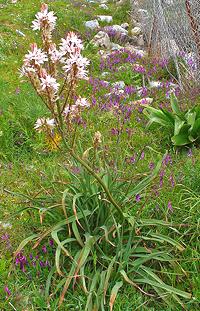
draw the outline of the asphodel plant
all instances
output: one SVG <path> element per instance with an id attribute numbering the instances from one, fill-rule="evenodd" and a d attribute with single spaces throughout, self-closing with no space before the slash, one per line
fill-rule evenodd
<path id="1" fill-rule="evenodd" d="M 49 235 L 53 238 L 57 245 L 55 259 L 55 267 L 58 274 L 63 277 L 62 283 L 63 287 L 59 302 L 60 307 L 71 283 L 76 284 L 77 280 L 81 280 L 84 291 L 88 297 L 85 310 L 103 310 L 107 303 L 107 293 L 114 282 L 110 295 L 109 309 L 113 311 L 113 305 L 118 292 L 125 281 L 144 293 L 146 292 L 136 284 L 149 284 L 160 297 L 165 297 L 165 293 L 172 295 L 178 300 L 177 294 L 187 299 L 190 295 L 165 284 L 155 275 L 151 269 L 146 267 L 144 263 L 150 260 L 167 261 L 172 260 L 164 252 L 153 250 L 149 253 L 145 245 L 141 248 L 144 237 L 140 236 L 136 227 L 142 228 L 146 223 L 137 224 L 136 218 L 128 213 L 127 204 L 132 206 L 131 199 L 144 190 L 156 176 L 162 163 L 161 159 L 152 174 L 130 189 L 132 182 L 127 185 L 128 190 L 122 193 L 123 185 L 113 181 L 109 181 L 109 174 L 96 172 L 93 166 L 85 158 L 78 155 L 76 150 L 77 134 L 77 127 L 82 121 L 82 112 L 90 107 L 89 100 L 78 95 L 78 85 L 80 80 L 88 78 L 88 72 L 89 60 L 82 56 L 83 43 L 76 33 L 70 31 L 56 46 L 52 35 L 57 22 L 54 12 L 49 12 L 47 4 L 42 4 L 40 12 L 36 14 L 36 18 L 33 22 L 33 30 L 40 31 L 42 40 L 42 48 L 38 47 L 36 43 L 31 44 L 30 50 L 25 56 L 21 74 L 29 80 L 37 94 L 47 109 L 47 115 L 39 118 L 35 124 L 35 130 L 44 133 L 47 140 L 52 142 L 55 147 L 62 150 L 76 160 L 84 169 L 84 175 L 79 177 L 79 188 L 74 187 L 75 182 L 70 183 L 69 187 L 63 192 L 62 205 L 64 217 L 44 232 L 33 235 L 22 242 L 15 253 L 16 256 L 30 240 L 35 242 L 35 249 L 41 241 Z M 171 244 L 182 250 L 182 246 L 169 238 L 150 234 L 146 239 L 159 241 Z M 94 153 L 96 153 L 102 141 L 101 133 L 97 132 L 94 137 L 93 142 Z M 70 267 L 70 271 L 65 271 L 66 267 L 63 263 L 66 259 Z M 70 246 L 72 254 L 65 248 L 75 242 L 76 247 Z M 67 240 L 65 234 L 60 238 L 60 233 L 66 232 L 66 224 L 68 229 L 67 234 Z M 157 223 L 152 220 L 146 224 L 156 226 Z M 54 271 L 54 267 L 48 278 L 49 283 Z M 85 276 L 86 271 L 89 271 L 89 278 Z M 64 261 L 60 262 L 61 256 L 64 256 Z M 152 298 L 151 293 L 145 293 Z M 68 209 L 72 211 L 68 216 Z M 33 198 L 30 204 L 34 204 Z M 114 192 L 117 200 L 113 197 Z"/>
<path id="2" fill-rule="evenodd" d="M 39 48 L 36 43 L 32 43 L 29 51 L 25 56 L 23 65 L 21 69 L 21 75 L 26 77 L 29 81 L 47 109 L 48 117 L 41 116 L 35 123 L 35 130 L 45 134 L 47 141 L 51 141 L 53 146 L 60 149 L 62 144 L 67 150 L 80 164 L 84 166 L 86 170 L 96 178 L 106 193 L 110 201 L 115 207 L 122 218 L 124 217 L 120 207 L 111 195 L 108 189 L 102 180 L 88 164 L 88 163 L 78 156 L 75 151 L 76 132 L 78 124 L 82 123 L 82 112 L 90 107 L 89 100 L 78 95 L 77 88 L 79 81 L 88 79 L 88 67 L 90 63 L 88 59 L 81 54 L 84 48 L 82 40 L 73 32 L 69 32 L 65 38 L 61 38 L 60 44 L 56 45 L 52 35 L 56 25 L 56 17 L 53 11 L 48 12 L 48 4 L 42 4 L 41 11 L 36 14 L 36 18 L 33 22 L 32 28 L 36 31 L 40 31 L 42 40 L 42 48 Z"/>

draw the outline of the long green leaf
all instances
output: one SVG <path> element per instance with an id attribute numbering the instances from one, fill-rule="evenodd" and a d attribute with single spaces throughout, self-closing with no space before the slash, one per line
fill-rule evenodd
<path id="1" fill-rule="evenodd" d="M 151 183 L 153 179 L 157 176 L 162 164 L 162 160 L 159 160 L 157 164 L 151 175 L 150 175 L 142 180 L 142 181 L 138 183 L 136 187 L 134 187 L 134 189 L 128 193 L 126 199 L 124 199 L 124 203 L 128 202 L 132 197 L 140 193 Z"/>
<path id="2" fill-rule="evenodd" d="M 110 311 L 114 310 L 113 309 L 114 303 L 116 299 L 119 289 L 123 286 L 123 282 L 121 280 L 120 282 L 116 282 L 116 283 L 112 289 L 110 297 L 110 303 L 109 301 Z"/>

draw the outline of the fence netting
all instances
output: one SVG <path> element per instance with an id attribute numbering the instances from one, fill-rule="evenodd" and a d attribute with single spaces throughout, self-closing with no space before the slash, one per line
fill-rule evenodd
<path id="1" fill-rule="evenodd" d="M 192 81 L 200 82 L 200 0 L 133 0 L 133 16 L 141 23 L 146 41 L 146 43 L 149 54 L 162 58 L 170 58 L 174 61 L 177 71 L 178 80 L 180 84 L 184 85 Z"/>

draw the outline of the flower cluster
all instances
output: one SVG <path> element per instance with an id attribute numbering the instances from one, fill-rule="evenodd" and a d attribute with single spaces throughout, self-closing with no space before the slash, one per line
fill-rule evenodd
<path id="1" fill-rule="evenodd" d="M 42 4 L 41 9 L 41 11 L 36 14 L 36 18 L 33 22 L 32 28 L 34 29 L 32 30 L 42 30 L 43 34 L 43 42 L 49 42 L 51 39 L 52 35 L 52 31 L 54 30 L 56 23 L 56 21 L 57 17 L 55 16 L 53 11 L 49 12 L 48 13 L 48 8 L 47 4 Z"/>
<path id="2" fill-rule="evenodd" d="M 39 48 L 36 43 L 31 44 L 30 50 L 25 56 L 23 65 L 21 71 L 21 75 L 29 79 L 35 90 L 44 103 L 51 114 L 51 118 L 39 118 L 35 125 L 35 129 L 39 132 L 44 132 L 53 135 L 52 138 L 58 134 L 55 132 L 63 130 L 63 124 L 68 129 L 66 122 L 79 118 L 83 108 L 89 107 L 88 101 L 84 98 L 79 97 L 76 93 L 77 82 L 82 79 L 87 80 L 89 60 L 85 57 L 82 56 L 83 44 L 81 39 L 73 32 L 69 32 L 64 39 L 63 37 L 58 47 L 56 45 L 52 40 L 52 34 L 55 27 L 57 18 L 53 11 L 49 12 L 47 4 L 42 4 L 41 11 L 36 14 L 36 18 L 33 22 L 32 29 L 41 31 L 43 47 Z"/>

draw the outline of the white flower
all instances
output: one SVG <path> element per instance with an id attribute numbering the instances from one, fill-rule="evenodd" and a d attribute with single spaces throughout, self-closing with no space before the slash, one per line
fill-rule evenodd
<path id="1" fill-rule="evenodd" d="M 60 84 L 58 83 L 57 83 L 56 79 L 49 75 L 47 75 L 45 76 L 40 78 L 41 82 L 42 91 L 43 90 L 47 88 L 53 91 L 53 93 L 56 93 L 58 90 Z"/>
<path id="2" fill-rule="evenodd" d="M 32 67 L 27 66 L 29 65 L 24 64 L 19 71 L 20 71 L 20 75 L 21 77 L 24 76 L 30 77 L 28 76 L 32 75 L 36 73 L 36 70 Z"/>
<path id="3" fill-rule="evenodd" d="M 24 65 L 27 66 L 37 65 L 39 66 L 41 65 L 48 60 L 48 58 L 45 52 L 44 52 L 39 48 L 38 50 L 36 42 L 35 44 L 34 42 L 32 45 L 31 43 L 31 49 L 28 54 L 25 55 L 24 61 Z"/>
<path id="4" fill-rule="evenodd" d="M 53 11 L 49 12 L 48 11 L 48 6 L 45 4 L 44 3 L 41 7 L 41 12 L 39 12 L 34 16 L 36 16 L 36 20 L 33 21 L 32 26 L 33 30 L 40 30 L 43 28 L 47 29 L 50 31 L 52 31 L 55 27 L 57 17 L 55 16 Z"/>
<path id="5" fill-rule="evenodd" d="M 80 54 L 81 50 L 83 49 L 83 45 L 81 39 L 79 39 L 77 35 L 73 32 L 69 32 L 66 38 L 67 39 L 63 39 L 62 37 L 61 41 L 62 41 L 60 45 L 60 53 L 61 51 L 62 55 L 66 55 L 67 53 L 72 54 Z"/>
<path id="6" fill-rule="evenodd" d="M 62 57 L 62 53 L 60 52 L 56 49 L 56 45 L 55 44 L 51 44 L 48 52 L 50 56 L 51 60 L 53 63 L 57 63 L 58 61 L 63 62 L 64 62 L 64 59 Z"/>
<path id="7" fill-rule="evenodd" d="M 79 96 L 75 103 L 76 106 L 79 106 L 84 108 L 85 107 L 90 107 L 90 103 L 88 102 L 86 98 L 83 98 Z"/>
<path id="8" fill-rule="evenodd" d="M 67 116 L 70 114 L 71 117 L 75 117 L 78 113 L 79 114 L 78 106 L 74 105 L 69 106 L 69 105 L 64 109 L 63 113 L 66 117 Z"/>
<path id="9" fill-rule="evenodd" d="M 54 119 L 44 118 L 38 118 L 35 124 L 34 129 L 39 132 L 42 132 L 44 130 L 48 130 L 46 129 L 52 130 L 55 126 L 55 121 Z"/>
<path id="10" fill-rule="evenodd" d="M 71 57 L 65 61 L 65 65 L 63 68 L 67 74 L 71 74 L 71 76 L 80 79 L 86 79 L 87 77 L 88 72 L 87 69 L 86 69 L 89 64 L 90 63 L 88 59 L 84 57 L 79 54 L 75 54 L 77 55 L 71 55 Z"/>

